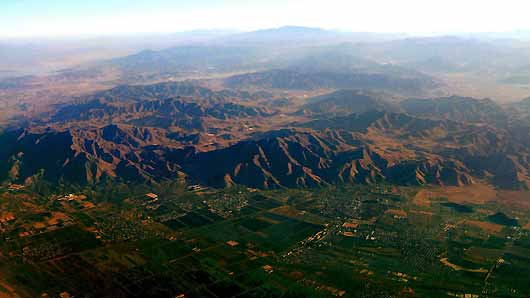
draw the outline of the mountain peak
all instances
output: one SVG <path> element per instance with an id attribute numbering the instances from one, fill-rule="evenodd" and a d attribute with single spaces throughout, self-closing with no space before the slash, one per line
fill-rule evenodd
<path id="1" fill-rule="evenodd" d="M 309 32 L 328 32 L 330 31 L 321 28 L 313 27 L 296 26 L 290 25 L 285 25 L 287 26 L 283 26 L 276 28 L 262 29 L 255 32 L 269 32 L 273 31 L 280 32 L 290 32 L 294 33 Z"/>

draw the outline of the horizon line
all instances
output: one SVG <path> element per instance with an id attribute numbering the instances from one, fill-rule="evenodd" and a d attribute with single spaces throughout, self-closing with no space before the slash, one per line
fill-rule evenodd
<path id="1" fill-rule="evenodd" d="M 358 34 L 389 35 L 402 35 L 412 37 L 458 36 L 461 35 L 492 35 L 527 34 L 530 39 L 530 29 L 517 28 L 517 29 L 498 31 L 449 31 L 427 32 L 388 31 L 373 31 L 361 30 L 357 31 L 349 29 L 294 25 L 281 25 L 283 26 L 266 27 L 251 29 L 225 28 L 221 27 L 211 28 L 197 28 L 188 30 L 176 31 L 161 31 L 143 32 L 139 31 L 121 32 L 95 33 L 63 34 L 43 34 L 11 36 L 0 36 L 0 40 L 7 41 L 25 40 L 29 39 L 50 40 L 60 40 L 91 39 L 120 37 L 122 38 L 146 36 L 160 36 L 177 34 L 206 33 L 213 33 L 218 32 L 221 36 L 224 32 L 226 35 L 232 35 L 250 33 L 271 30 L 279 30 L 289 28 L 294 28 L 318 30 L 326 31 L 331 33 L 346 34 Z"/>

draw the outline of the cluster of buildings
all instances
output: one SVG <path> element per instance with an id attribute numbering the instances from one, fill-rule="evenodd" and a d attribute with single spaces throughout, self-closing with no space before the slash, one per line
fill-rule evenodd
<path id="1" fill-rule="evenodd" d="M 88 196 L 81 194 L 77 195 L 72 193 L 67 195 L 61 196 L 57 198 L 58 201 L 67 202 L 74 202 L 79 203 L 80 208 L 90 209 L 95 207 L 95 204 L 91 202 L 86 200 Z"/>
<path id="2" fill-rule="evenodd" d="M 209 211 L 220 216 L 224 218 L 228 218 L 233 216 L 234 212 L 240 212 L 242 208 L 248 206 L 248 199 L 238 196 L 231 196 L 223 193 L 223 196 L 217 199 L 213 200 L 203 201 L 208 207 Z"/>

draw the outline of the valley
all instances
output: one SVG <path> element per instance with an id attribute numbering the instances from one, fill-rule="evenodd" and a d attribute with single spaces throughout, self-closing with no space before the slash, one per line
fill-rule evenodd
<path id="1" fill-rule="evenodd" d="M 159 187 L 115 185 L 96 191 L 64 188 L 75 193 L 64 196 L 54 193 L 39 195 L 29 189 L 2 189 L 2 261 L 0 265 L 3 285 L 0 292 L 15 297 L 55 296 L 64 293 L 74 296 L 95 297 L 164 297 L 171 295 L 190 297 L 273 297 L 288 296 L 325 297 L 397 295 L 445 296 L 486 295 L 515 297 L 527 295 L 528 243 L 530 235 L 526 225 L 530 218 L 528 206 L 520 209 L 503 201 L 501 192 L 483 201 L 458 199 L 460 195 L 449 188 L 436 189 L 385 185 L 325 187 L 313 191 L 300 189 L 264 191 L 239 187 L 222 190 L 203 188 L 197 191 L 172 182 Z M 499 222 L 491 215 L 499 211 L 514 222 Z M 23 285 L 18 283 L 31 273 L 33 277 Z M 529 203 L 528 191 L 520 193 Z M 419 195 L 426 204 L 417 204 Z"/>

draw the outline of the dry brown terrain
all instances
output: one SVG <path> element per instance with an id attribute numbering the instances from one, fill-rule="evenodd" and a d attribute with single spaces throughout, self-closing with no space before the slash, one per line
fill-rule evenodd
<path id="1" fill-rule="evenodd" d="M 467 73 L 461 74 L 448 74 L 442 77 L 449 86 L 453 93 L 468 96 L 479 98 L 490 98 L 500 103 L 506 103 L 515 102 L 527 97 L 530 95 L 530 86 L 526 85 L 507 84 L 499 83 L 495 78 L 481 77 L 473 76 Z"/>
<path id="2" fill-rule="evenodd" d="M 497 192 L 498 202 L 509 205 L 515 207 L 525 209 L 530 209 L 530 191 L 512 191 L 502 190 Z"/>
<path id="3" fill-rule="evenodd" d="M 481 184 L 474 184 L 472 185 L 460 186 L 428 187 L 430 188 L 420 190 L 413 199 L 414 203 L 419 206 L 430 207 L 430 200 L 436 198 L 446 198 L 449 202 L 464 204 L 483 204 L 494 201 L 501 201 L 505 197 L 500 196 L 495 188 L 489 185 Z M 522 191 L 514 191 L 510 193 L 514 193 L 521 197 L 525 195 L 526 193 Z"/>
<path id="4" fill-rule="evenodd" d="M 467 220 L 463 223 L 470 226 L 479 228 L 486 232 L 490 234 L 497 234 L 501 232 L 503 228 L 503 226 L 501 225 L 487 222 L 472 220 Z"/>

